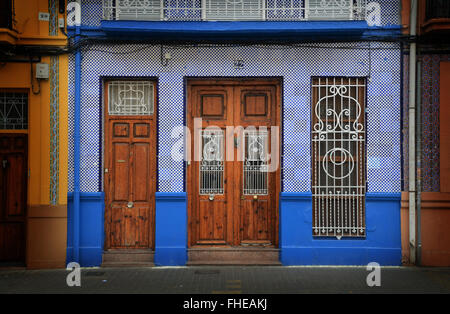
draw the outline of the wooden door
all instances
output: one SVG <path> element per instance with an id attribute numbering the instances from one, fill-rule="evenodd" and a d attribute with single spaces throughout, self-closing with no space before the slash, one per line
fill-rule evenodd
<path id="1" fill-rule="evenodd" d="M 272 137 L 272 126 L 277 126 L 277 85 L 245 85 L 235 87 L 234 102 L 239 109 L 235 113 L 235 124 L 241 126 L 245 129 L 241 141 L 244 142 L 240 145 L 242 157 L 240 162 L 235 162 L 235 177 L 239 189 L 235 188 L 235 201 L 238 205 L 239 235 L 240 244 L 247 245 L 272 245 L 276 244 L 277 224 L 277 195 L 279 190 L 277 176 L 278 171 L 270 172 L 270 162 L 276 162 L 276 160 L 270 160 L 268 155 L 271 151 Z M 278 134 L 273 134 L 275 142 L 278 142 Z"/>
<path id="2" fill-rule="evenodd" d="M 257 158 L 250 158 L 249 152 L 253 151 L 253 157 L 259 154 L 256 150 L 260 138 L 265 141 L 259 148 L 266 149 L 265 154 L 270 152 L 271 126 L 277 126 L 280 107 L 280 86 L 278 81 L 231 80 L 213 81 L 197 80 L 188 82 L 188 103 L 187 122 L 193 132 L 191 138 L 192 155 L 193 161 L 188 171 L 187 181 L 191 183 L 187 185 L 189 204 L 189 245 L 231 246 L 252 245 L 278 246 L 278 218 L 277 209 L 279 186 L 279 169 L 273 172 L 258 171 L 268 165 Z M 195 130 L 194 118 L 202 118 L 201 128 Z M 197 152 L 194 144 L 196 137 L 200 144 Z M 267 127 L 264 131 L 259 128 Z"/>
<path id="3" fill-rule="evenodd" d="M 154 197 L 156 186 L 156 156 L 155 125 L 156 121 L 155 114 L 147 115 L 113 115 L 107 112 L 105 122 L 105 201 L 106 207 L 105 211 L 106 249 L 154 249 L 154 231 L 155 201 Z M 106 102 L 110 99 L 106 93 Z"/>
<path id="4" fill-rule="evenodd" d="M 5 262 L 25 262 L 25 228 L 26 208 L 27 186 L 27 134 L 0 134 L 0 261 Z"/>

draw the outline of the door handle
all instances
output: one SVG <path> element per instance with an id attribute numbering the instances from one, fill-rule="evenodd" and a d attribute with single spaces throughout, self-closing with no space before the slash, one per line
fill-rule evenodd
<path id="1" fill-rule="evenodd" d="M 128 202 L 127 207 L 129 208 L 133 208 L 134 207 L 134 203 L 132 202 Z"/>
<path id="2" fill-rule="evenodd" d="M 8 162 L 8 160 L 2 160 L 2 167 L 5 168 L 6 168 L 6 166 Z"/>

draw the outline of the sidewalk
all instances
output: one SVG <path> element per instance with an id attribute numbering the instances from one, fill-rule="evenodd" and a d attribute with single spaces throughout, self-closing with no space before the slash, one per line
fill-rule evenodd
<path id="1" fill-rule="evenodd" d="M 81 287 L 68 287 L 66 283 L 67 270 L 16 270 L 0 269 L 0 293 L 143 293 L 226 294 L 230 293 L 243 294 L 290 293 L 450 293 L 450 268 L 383 267 L 381 269 L 381 287 L 367 287 L 366 278 L 369 273 L 365 267 L 258 267 L 223 266 L 219 267 L 208 267 L 164 267 L 142 268 L 82 268 L 81 273 Z"/>

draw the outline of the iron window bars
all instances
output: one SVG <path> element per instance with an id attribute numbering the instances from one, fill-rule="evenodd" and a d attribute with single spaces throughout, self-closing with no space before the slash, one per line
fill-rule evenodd
<path id="1" fill-rule="evenodd" d="M 28 128 L 28 93 L 12 92 L 0 92 L 0 129 L 20 129 L 20 130 Z"/>
<path id="2" fill-rule="evenodd" d="M 365 237 L 365 194 L 366 190 L 365 117 L 365 96 L 366 84 L 364 78 L 338 78 L 314 78 L 312 82 L 312 180 L 313 204 L 313 237 Z"/>
<path id="3" fill-rule="evenodd" d="M 366 4 L 368 0 L 103 0 L 103 20 L 129 20 L 166 21 L 170 20 L 187 21 L 230 20 L 276 20 L 280 21 L 325 20 L 364 20 L 366 16 Z"/>
<path id="4" fill-rule="evenodd" d="M 152 82 L 148 81 L 113 81 L 108 84 L 109 91 L 108 96 L 108 106 L 110 115 L 149 115 L 153 114 L 154 108 L 154 86 Z"/>

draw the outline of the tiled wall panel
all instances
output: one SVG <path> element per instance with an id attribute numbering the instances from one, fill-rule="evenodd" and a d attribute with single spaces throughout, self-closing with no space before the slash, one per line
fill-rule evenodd
<path id="1" fill-rule="evenodd" d="M 247 77 L 274 76 L 283 78 L 283 191 L 288 192 L 302 192 L 310 190 L 310 107 L 310 81 L 312 76 L 348 76 L 367 77 L 367 142 L 368 192 L 399 192 L 401 188 L 400 133 L 400 73 L 401 59 L 399 45 L 386 43 L 346 43 L 340 44 L 312 44 L 293 47 L 267 46 L 164 47 L 163 52 L 171 52 L 172 58 L 166 67 L 161 62 L 161 47 L 153 45 L 109 45 L 93 46 L 83 51 L 82 64 L 81 129 L 81 190 L 87 192 L 102 191 L 101 177 L 102 147 L 101 97 L 102 93 L 101 77 L 107 76 L 118 77 L 129 76 L 158 78 L 158 131 L 159 137 L 158 174 L 159 178 L 158 189 L 162 192 L 179 192 L 184 190 L 183 163 L 172 160 L 170 153 L 172 145 L 178 140 L 170 137 L 172 128 L 184 124 L 184 77 Z M 70 57 L 69 78 L 70 127 L 69 142 L 69 190 L 73 189 L 73 150 L 74 58 Z M 233 60 L 243 60 L 243 68 L 234 68 Z"/>

